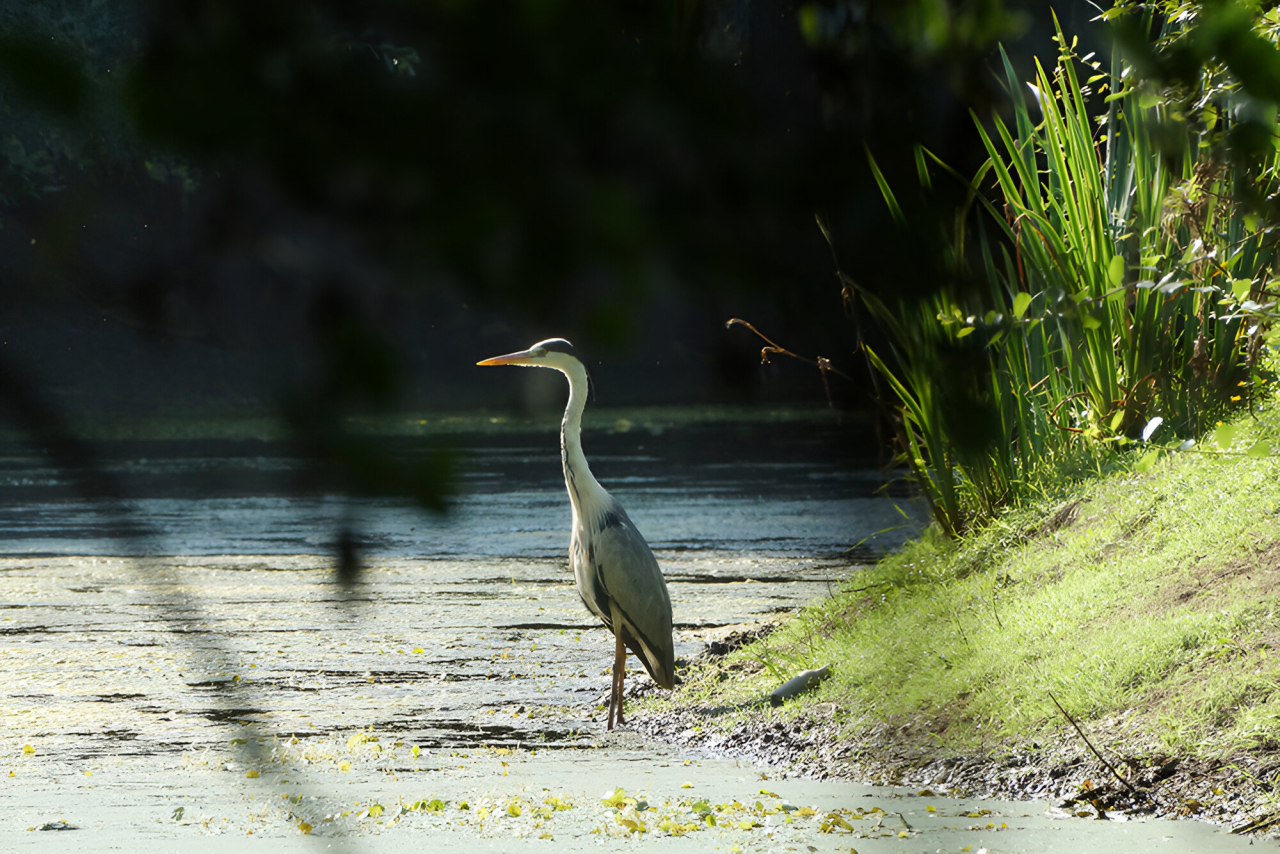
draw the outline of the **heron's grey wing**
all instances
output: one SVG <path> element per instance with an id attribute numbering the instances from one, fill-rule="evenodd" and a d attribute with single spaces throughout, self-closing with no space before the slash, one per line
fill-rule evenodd
<path id="1" fill-rule="evenodd" d="M 628 635 L 638 643 L 641 649 L 634 649 L 656 682 L 666 688 L 674 688 L 674 654 L 672 634 L 672 613 L 669 595 L 662 572 L 647 543 L 621 507 L 615 504 L 601 519 L 592 539 L 593 573 L 620 614 Z M 621 628 L 614 624 L 615 633 Z"/>

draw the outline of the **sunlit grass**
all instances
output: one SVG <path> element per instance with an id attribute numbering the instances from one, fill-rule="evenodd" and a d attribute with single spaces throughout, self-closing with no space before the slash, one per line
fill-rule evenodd
<path id="1" fill-rule="evenodd" d="M 1125 742 L 1107 747 L 1132 752 L 1167 750 L 1194 756 L 1280 744 L 1280 621 L 1280 457 L 1221 453 L 1210 438 L 1199 451 L 1171 453 L 1144 474 L 1123 470 L 1077 486 L 1071 495 L 1012 511 L 957 546 L 934 531 L 872 568 L 856 574 L 836 596 L 802 610 L 769 637 L 693 674 L 671 703 L 706 709 L 705 727 L 733 727 L 745 717 L 818 716 L 835 721 L 851 743 L 896 727 L 903 741 L 962 751 L 1025 744 L 1064 732 L 1067 725 L 1050 694 L 1078 721 L 1124 718 Z M 784 677 L 830 663 L 835 673 L 815 694 L 776 710 L 757 702 Z M 1235 448 L 1280 438 L 1280 410 L 1241 419 Z"/>

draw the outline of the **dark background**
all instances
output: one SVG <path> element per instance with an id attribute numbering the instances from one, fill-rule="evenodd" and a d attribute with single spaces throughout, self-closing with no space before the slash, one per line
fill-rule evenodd
<path id="1" fill-rule="evenodd" d="M 944 187 L 915 214 L 925 225 L 906 235 L 891 229 L 863 151 L 871 149 L 897 191 L 908 198 L 917 181 L 909 147 L 918 140 L 968 174 L 982 156 L 968 111 L 999 108 L 997 41 L 1029 75 L 1032 53 L 1053 57 L 1051 9 L 1041 2 L 945 4 L 864 2 L 796 3 L 762 0 L 653 4 L 483 4 L 190 2 L 68 3 L 1 3 L 0 364 L 70 422 L 121 416 L 207 417 L 276 413 L 303 435 L 334 413 L 540 407 L 531 372 L 479 371 L 473 362 L 555 335 L 573 339 L 594 371 L 598 405 L 825 401 L 818 371 L 784 358 L 761 368 L 756 337 L 723 321 L 738 315 L 799 354 L 826 356 L 856 379 L 831 385 L 838 407 L 870 410 L 871 391 L 830 251 L 813 221 L 816 211 L 828 217 L 844 271 L 881 295 L 922 292 L 954 276 L 939 259 L 938 233 L 961 189 Z M 1090 36 L 1091 6 L 1071 2 L 1061 7 L 1064 30 Z"/>

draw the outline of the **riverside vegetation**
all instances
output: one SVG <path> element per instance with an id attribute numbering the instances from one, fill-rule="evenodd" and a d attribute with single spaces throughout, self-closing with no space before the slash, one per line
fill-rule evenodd
<path id="1" fill-rule="evenodd" d="M 1277 183 L 1276 103 L 1280 101 L 1280 14 L 1230 4 L 1118 3 L 1108 13 L 1121 49 L 1106 68 L 1059 31 L 1057 64 L 1024 83 L 1005 59 L 1012 118 L 974 117 L 991 158 L 969 180 L 919 148 L 920 193 L 939 180 L 961 180 L 970 192 L 950 231 L 957 276 L 981 288 L 945 288 L 921 301 L 893 301 L 842 276 L 846 298 L 867 306 L 884 338 L 867 356 L 893 393 L 901 425 L 901 456 L 929 501 L 936 524 L 900 552 L 853 576 L 837 594 L 790 617 L 763 639 L 695 662 L 675 698 L 650 700 L 643 727 L 672 737 L 793 761 L 810 770 L 975 792 L 1064 797 L 1066 807 L 1102 815 L 1119 808 L 1227 819 L 1239 831 L 1264 831 L 1280 823 L 1280 528 L 1280 419 L 1275 392 Z M 774 709 L 759 698 L 798 671 L 828 664 L 833 676 L 808 696 Z M 980 368 L 967 398 L 941 382 L 938 365 L 956 357 Z M 912 218 L 909 199 L 883 179 L 869 152 L 885 201 L 905 228 Z"/>

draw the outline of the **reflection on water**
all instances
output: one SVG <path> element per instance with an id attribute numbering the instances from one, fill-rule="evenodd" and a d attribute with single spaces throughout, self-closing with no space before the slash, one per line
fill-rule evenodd
<path id="1" fill-rule="evenodd" d="M 282 443 L 250 440 L 186 440 L 104 443 L 100 450 L 102 465 L 124 491 L 133 521 L 152 531 L 140 545 L 154 554 L 314 554 L 328 551 L 340 526 L 353 524 L 367 553 L 380 556 L 555 556 L 566 552 L 569 510 L 561 476 L 557 436 L 548 430 L 450 437 L 458 452 L 458 492 L 447 515 L 432 515 L 407 502 L 297 494 L 302 465 Z M 708 549 L 771 554 L 832 554 L 856 547 L 855 553 L 869 555 L 894 549 L 924 518 L 923 508 L 870 462 L 868 445 L 830 420 L 751 424 L 725 423 L 650 430 L 588 431 L 583 440 L 596 476 L 625 506 L 656 549 Z M 125 545 L 112 540 L 112 528 L 120 522 L 74 495 L 74 473 L 53 469 L 42 455 L 12 444 L 0 458 L 0 554 L 111 554 L 139 549 L 137 539 Z M 386 441 L 405 460 L 423 453 L 428 439 L 396 437 Z"/>

